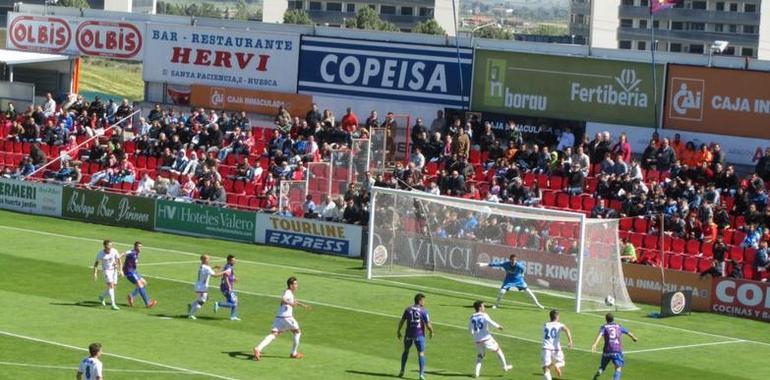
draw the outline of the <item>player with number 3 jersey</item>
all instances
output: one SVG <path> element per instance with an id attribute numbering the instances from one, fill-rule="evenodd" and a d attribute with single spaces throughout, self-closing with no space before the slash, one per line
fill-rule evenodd
<path id="1" fill-rule="evenodd" d="M 622 375 L 622 369 L 624 366 L 624 360 L 622 344 L 622 335 L 626 333 L 634 342 L 638 341 L 637 337 L 620 325 L 614 322 L 614 317 L 612 313 L 607 313 L 605 318 L 607 323 L 601 327 L 591 350 L 596 353 L 597 345 L 604 338 L 604 344 L 601 362 L 593 380 L 597 380 L 601 374 L 605 371 L 607 365 L 612 362 L 615 367 L 615 372 L 612 380 L 620 380 Z"/>

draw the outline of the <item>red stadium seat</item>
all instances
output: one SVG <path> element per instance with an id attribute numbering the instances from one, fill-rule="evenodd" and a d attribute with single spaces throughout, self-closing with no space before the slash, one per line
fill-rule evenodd
<path id="1" fill-rule="evenodd" d="M 740 230 L 736 230 L 733 235 L 732 244 L 738 245 L 742 244 L 747 234 L 744 232 Z M 726 243 L 730 244 L 730 241 Z"/>
<path id="2" fill-rule="evenodd" d="M 620 219 L 619 220 L 619 230 L 624 231 L 630 231 L 632 230 L 634 218 L 622 218 Z"/>
<path id="3" fill-rule="evenodd" d="M 636 218 L 635 218 L 633 222 L 633 226 L 634 232 L 641 233 L 647 233 L 649 229 L 649 222 L 646 218 L 640 217 Z"/>
<path id="4" fill-rule="evenodd" d="M 699 258 L 698 263 L 698 272 L 703 272 L 707 270 L 712 267 L 713 259 L 709 258 Z"/>
<path id="5" fill-rule="evenodd" d="M 685 252 L 690 255 L 698 255 L 700 252 L 700 246 L 701 242 L 695 239 L 692 239 L 687 241 L 686 245 Z"/>
<path id="6" fill-rule="evenodd" d="M 658 249 L 659 247 L 659 237 L 655 235 L 651 235 L 647 234 L 648 235 L 644 235 L 643 244 L 644 248 L 651 249 Z"/>
<path id="7" fill-rule="evenodd" d="M 523 177 L 523 181 L 525 186 L 530 186 L 534 183 L 535 179 L 536 178 L 534 174 L 530 172 L 526 173 L 525 173 Z"/>
<path id="8" fill-rule="evenodd" d="M 581 210 L 583 209 L 582 205 L 583 201 L 582 197 L 578 195 L 574 195 L 570 197 L 569 204 L 569 208 L 573 210 Z"/>
<path id="9" fill-rule="evenodd" d="M 708 243 L 704 242 L 701 246 L 701 253 L 706 257 L 713 257 L 713 243 Z"/>
<path id="10" fill-rule="evenodd" d="M 630 241 L 634 247 L 643 247 L 643 243 L 644 235 L 639 233 L 630 233 L 629 236 Z"/>
<path id="11" fill-rule="evenodd" d="M 734 231 L 733 229 L 726 229 L 722 231 L 723 239 L 723 240 L 726 244 L 730 244 L 730 241 L 731 243 L 733 237 Z"/>
<path id="12" fill-rule="evenodd" d="M 240 180 L 236 180 L 238 181 L 234 181 L 233 188 L 233 192 L 237 194 L 244 194 L 246 193 L 245 188 L 246 187 L 244 182 Z"/>
<path id="13" fill-rule="evenodd" d="M 693 256 L 688 256 L 684 258 L 683 265 L 683 270 L 687 272 L 696 272 L 698 269 L 698 258 Z"/>
<path id="14" fill-rule="evenodd" d="M 667 266 L 669 269 L 678 270 L 682 270 L 683 266 L 684 259 L 685 255 L 676 254 L 670 253 L 672 254 L 666 254 L 666 258 Z"/>
<path id="15" fill-rule="evenodd" d="M 559 191 L 563 189 L 564 185 L 564 178 L 560 176 L 551 176 L 550 178 L 550 182 L 549 186 L 552 190 Z M 578 208 L 580 207 L 576 208 L 574 209 L 580 209 Z"/>
<path id="16" fill-rule="evenodd" d="M 739 262 L 739 263 L 743 261 L 744 255 L 744 251 L 742 247 L 733 245 L 735 246 L 730 246 L 729 255 L 729 259 Z"/>
<path id="17" fill-rule="evenodd" d="M 565 192 L 558 192 L 556 196 L 556 207 L 566 209 L 567 207 L 568 209 L 570 196 Z"/>
<path id="18" fill-rule="evenodd" d="M 543 191 L 542 199 L 541 201 L 543 206 L 548 206 L 550 207 L 556 205 L 556 193 L 549 191 Z"/>
<path id="19" fill-rule="evenodd" d="M 756 254 L 757 250 L 749 247 L 750 248 L 745 248 L 743 254 L 743 262 L 746 263 L 753 264 Z"/>

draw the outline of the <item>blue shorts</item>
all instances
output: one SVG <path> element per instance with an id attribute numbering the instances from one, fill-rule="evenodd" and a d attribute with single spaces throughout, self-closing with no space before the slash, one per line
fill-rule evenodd
<path id="1" fill-rule="evenodd" d="M 404 337 L 404 351 L 409 351 L 413 343 L 418 352 L 421 353 L 425 351 L 425 336 L 420 336 L 416 337 Z"/>
<path id="2" fill-rule="evenodd" d="M 140 279 L 142 279 L 141 275 L 136 272 L 127 272 L 129 273 L 124 273 L 125 276 L 128 281 L 135 285 L 137 284 Z"/>
<path id="3" fill-rule="evenodd" d="M 620 368 L 624 366 L 624 356 L 622 352 L 620 353 L 603 353 L 599 369 L 600 368 L 603 372 L 611 361 L 614 366 Z"/>
<path id="4" fill-rule="evenodd" d="M 501 289 L 503 289 L 507 291 L 514 287 L 518 289 L 516 290 L 522 291 L 527 289 L 528 287 L 525 281 L 522 279 L 523 280 L 518 280 L 516 281 L 503 283 Z"/>
<path id="5" fill-rule="evenodd" d="M 233 291 L 226 291 L 222 290 L 222 293 L 228 303 L 236 304 L 237 302 L 237 297 L 235 292 Z"/>

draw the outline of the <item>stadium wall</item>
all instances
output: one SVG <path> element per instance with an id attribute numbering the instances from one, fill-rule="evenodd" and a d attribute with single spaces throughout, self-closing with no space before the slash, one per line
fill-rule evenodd
<path id="1" fill-rule="evenodd" d="M 77 220 L 85 222 L 143 229 L 184 235 L 280 246 L 322 253 L 352 257 L 361 257 L 363 228 L 360 226 L 297 218 L 284 218 L 269 214 L 215 207 L 198 204 L 143 197 L 43 183 L 0 178 L 0 209 Z"/>

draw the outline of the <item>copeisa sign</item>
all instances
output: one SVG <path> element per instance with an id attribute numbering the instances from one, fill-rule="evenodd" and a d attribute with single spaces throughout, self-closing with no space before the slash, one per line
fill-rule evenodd
<path id="1" fill-rule="evenodd" d="M 9 17 L 6 46 L 12 49 L 48 53 L 105 57 L 117 59 L 134 60 L 141 60 L 143 51 L 143 39 L 144 25 L 125 21 L 115 21 L 68 17 L 50 16 L 33 16 L 10 13 Z"/>
<path id="2" fill-rule="evenodd" d="M 386 99 L 461 107 L 468 106 L 473 55 L 472 49 L 460 49 L 460 64 L 458 68 L 458 53 L 455 47 L 428 45 L 303 36 L 300 59 L 298 90 L 306 93 L 339 95 L 379 99 Z"/>
<path id="3" fill-rule="evenodd" d="M 143 77 L 144 81 L 191 85 L 196 84 L 244 89 L 263 90 L 296 93 L 296 80 L 299 45 L 299 34 L 253 31 L 240 31 L 175 25 L 171 26 L 152 24 L 147 28 L 147 51 L 152 53 L 147 55 L 144 60 Z"/>

